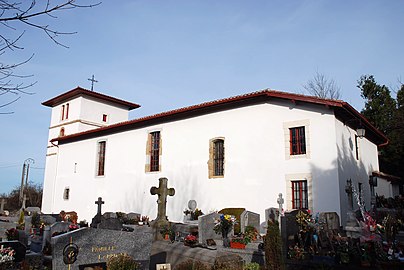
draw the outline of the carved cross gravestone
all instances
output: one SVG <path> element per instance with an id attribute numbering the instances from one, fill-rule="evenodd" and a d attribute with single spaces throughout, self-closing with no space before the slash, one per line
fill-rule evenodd
<path id="1" fill-rule="evenodd" d="M 152 223 L 152 225 L 155 229 L 155 239 L 158 240 L 162 240 L 162 236 L 160 233 L 160 229 L 165 227 L 169 227 L 169 223 L 167 218 L 166 216 L 166 212 L 167 196 L 174 196 L 175 192 L 175 188 L 167 188 L 167 183 L 168 179 L 166 178 L 160 178 L 159 181 L 159 187 L 152 187 L 149 192 L 153 195 L 158 195 L 158 201 L 157 199 L 158 209 L 157 217 Z"/>
<path id="2" fill-rule="evenodd" d="M 92 222 L 90 226 L 93 228 L 97 228 L 99 223 L 102 221 L 102 215 L 101 210 L 102 204 L 106 203 L 105 202 L 101 200 L 103 199 L 100 197 L 99 196 L 97 201 L 95 201 L 95 204 L 97 204 L 97 214 L 93 217 Z"/>
<path id="3" fill-rule="evenodd" d="M 99 216 L 103 215 L 101 214 L 101 210 L 102 204 L 106 203 L 103 201 L 102 202 L 102 198 L 100 196 L 96 202 L 95 200 L 95 204 L 96 204 L 98 205 L 97 210 L 97 215 Z"/>
<path id="4" fill-rule="evenodd" d="M 282 215 L 283 209 L 284 200 L 282 196 L 282 193 L 279 193 L 279 198 L 278 196 L 277 202 L 279 206 L 279 214 Z"/>
<path id="5" fill-rule="evenodd" d="M 149 192 L 153 195 L 158 195 L 158 201 L 157 199 L 158 208 L 158 212 L 157 217 L 155 221 L 159 223 L 160 222 L 167 223 L 168 221 L 166 216 L 166 212 L 167 196 L 174 196 L 175 192 L 175 188 L 167 188 L 167 183 L 168 179 L 166 178 L 160 178 L 159 181 L 159 187 L 152 187 Z"/>

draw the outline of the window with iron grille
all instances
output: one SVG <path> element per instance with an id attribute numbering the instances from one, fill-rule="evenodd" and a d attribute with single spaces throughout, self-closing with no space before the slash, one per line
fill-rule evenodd
<path id="1" fill-rule="evenodd" d="M 306 154 L 306 150 L 305 131 L 305 127 L 303 126 L 299 127 L 289 128 L 290 134 L 290 155 L 299 155 Z"/>
<path id="2" fill-rule="evenodd" d="M 106 145 L 106 141 L 102 141 L 98 142 L 98 162 L 97 175 L 99 176 L 103 176 L 105 172 L 105 155 Z"/>
<path id="3" fill-rule="evenodd" d="M 295 209 L 308 209 L 308 197 L 307 180 L 300 180 L 298 181 L 292 181 L 292 208 Z"/>
<path id="4" fill-rule="evenodd" d="M 69 200 L 70 192 L 70 188 L 68 187 L 66 187 L 64 191 L 64 192 L 63 196 L 64 200 Z"/>
<path id="5" fill-rule="evenodd" d="M 213 141 L 214 153 L 213 159 L 214 163 L 214 176 L 223 176 L 224 174 L 224 140 L 220 139 Z"/>
<path id="6" fill-rule="evenodd" d="M 150 171 L 159 171 L 160 159 L 159 161 L 160 149 L 160 133 L 161 132 L 158 131 L 150 133 L 151 137 L 150 144 L 151 142 L 150 164 Z"/>

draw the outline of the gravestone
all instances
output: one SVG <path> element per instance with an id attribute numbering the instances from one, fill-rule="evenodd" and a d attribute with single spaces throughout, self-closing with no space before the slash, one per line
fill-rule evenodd
<path id="1" fill-rule="evenodd" d="M 25 207 L 25 212 L 27 212 L 29 216 L 33 215 L 34 212 L 35 214 L 35 212 L 39 214 L 41 213 L 41 211 L 39 207 L 27 207 L 26 209 Z"/>
<path id="2" fill-rule="evenodd" d="M 141 214 L 131 212 L 127 214 L 128 221 L 129 220 L 136 220 L 140 221 L 141 219 Z"/>
<path id="3" fill-rule="evenodd" d="M 100 223 L 98 224 L 97 228 L 100 229 L 118 230 L 122 230 L 123 226 L 121 221 L 119 219 L 115 218 L 111 218 L 107 219 L 102 219 Z"/>
<path id="4" fill-rule="evenodd" d="M 142 265 L 141 269 L 149 269 L 149 264 L 151 249 L 153 238 L 153 232 L 151 228 L 144 226 L 137 226 L 133 232 L 129 232 L 89 228 L 83 228 L 61 235 L 52 238 L 52 257 L 53 255 L 52 265 L 53 269 L 68 269 L 69 264 L 64 263 L 64 258 L 67 251 L 72 251 L 72 255 L 76 254 L 76 260 L 73 259 L 65 262 L 70 263 L 70 269 L 75 270 L 84 269 L 85 266 L 92 265 L 101 265 L 106 263 L 109 258 L 117 254 L 126 254 L 130 256 L 136 261 Z M 63 253 L 65 250 L 65 255 Z"/>
<path id="5" fill-rule="evenodd" d="M 55 233 L 68 232 L 69 230 L 69 226 L 73 223 L 67 222 L 55 222 L 55 223 L 51 225 L 50 230 L 51 236 L 55 234 Z"/>
<path id="6" fill-rule="evenodd" d="M 18 241 L 23 244 L 27 247 L 28 245 L 28 234 L 23 230 L 18 230 Z"/>
<path id="7" fill-rule="evenodd" d="M 271 220 L 272 222 L 279 221 L 280 214 L 279 209 L 279 208 L 272 207 L 265 210 L 265 222 L 267 223 L 268 220 Z"/>
<path id="8" fill-rule="evenodd" d="M 188 204 L 188 208 L 192 211 L 196 211 L 195 210 L 197 206 L 197 202 L 194 200 L 189 200 Z"/>
<path id="9" fill-rule="evenodd" d="M 285 212 L 284 216 L 282 217 L 281 218 L 281 230 L 282 238 L 283 242 L 286 247 L 286 251 L 288 246 L 294 246 L 295 242 L 295 235 L 299 234 L 300 227 L 299 229 L 299 225 L 296 221 L 296 217 L 299 213 L 300 210 L 294 210 L 290 212 Z"/>
<path id="10" fill-rule="evenodd" d="M 103 215 L 104 218 L 106 219 L 117 218 L 117 214 L 114 212 L 105 212 Z"/>
<path id="11" fill-rule="evenodd" d="M 97 204 L 97 213 L 92 220 L 91 225 L 89 225 L 93 228 L 97 228 L 98 224 L 100 223 L 102 218 L 101 207 L 105 202 L 104 201 L 103 202 L 101 197 L 100 196 L 96 202 L 95 200 L 95 204 Z"/>
<path id="12" fill-rule="evenodd" d="M 214 230 L 213 229 L 215 225 L 215 221 L 220 219 L 220 214 L 216 212 L 205 215 L 199 216 L 198 219 L 198 227 L 199 243 L 202 244 L 206 244 L 206 240 L 209 239 L 222 240 L 222 235 L 220 234 L 216 234 Z"/>
<path id="13" fill-rule="evenodd" d="M 339 230 L 340 226 L 340 223 L 338 214 L 335 212 L 321 212 L 319 215 L 319 222 L 325 225 L 325 229 L 330 230 Z"/>
<path id="14" fill-rule="evenodd" d="M 156 240 L 163 240 L 163 236 L 159 233 L 161 228 L 170 226 L 167 218 L 166 213 L 167 196 L 174 196 L 175 192 L 175 188 L 167 188 L 167 184 L 168 180 L 167 178 L 160 178 L 159 181 L 159 187 L 152 187 L 149 192 L 153 195 L 158 195 L 158 201 L 157 199 L 158 209 L 157 217 L 156 219 L 152 221 L 152 225 L 155 231 L 155 234 Z"/>
<path id="15" fill-rule="evenodd" d="M 7 239 L 6 232 L 8 230 L 12 228 L 16 228 L 16 224 L 13 222 L 6 221 L 8 222 L 6 222 L 0 221 L 0 242 L 2 239 L 5 240 Z"/>
<path id="16" fill-rule="evenodd" d="M 247 226 L 253 226 L 258 232 L 260 229 L 260 214 L 245 210 L 240 216 L 240 218 L 241 232 L 244 233 Z"/>
<path id="17" fill-rule="evenodd" d="M 41 220 L 46 224 L 50 225 L 56 222 L 56 218 L 50 215 L 41 215 Z"/>
<path id="18" fill-rule="evenodd" d="M 283 208 L 284 200 L 281 192 L 280 194 L 279 192 L 277 201 L 278 205 L 278 209 L 281 216 L 283 212 Z"/>

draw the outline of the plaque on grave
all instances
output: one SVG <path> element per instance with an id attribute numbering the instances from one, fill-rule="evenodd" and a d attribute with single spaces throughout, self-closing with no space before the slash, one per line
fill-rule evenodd
<path id="1" fill-rule="evenodd" d="M 73 244 L 77 246 L 79 251 L 75 260 L 70 266 L 72 270 L 79 270 L 86 266 L 94 264 L 106 263 L 111 256 L 122 253 L 131 256 L 134 260 L 142 265 L 141 269 L 149 269 L 149 264 L 151 249 L 153 238 L 153 232 L 151 228 L 144 226 L 137 226 L 133 232 L 129 232 L 112 230 L 88 228 L 83 228 L 61 235 L 52 238 L 52 254 L 53 258 L 52 263 L 53 269 L 65 269 L 66 265 L 63 260 L 63 251 L 67 245 Z"/>

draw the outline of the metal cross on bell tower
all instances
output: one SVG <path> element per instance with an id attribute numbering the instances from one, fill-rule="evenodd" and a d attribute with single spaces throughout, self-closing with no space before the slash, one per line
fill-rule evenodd
<path id="1" fill-rule="evenodd" d="M 92 75 L 92 78 L 87 80 L 91 81 L 91 91 L 93 91 L 94 83 L 94 82 L 98 82 L 98 81 L 94 79 L 94 75 Z"/>

